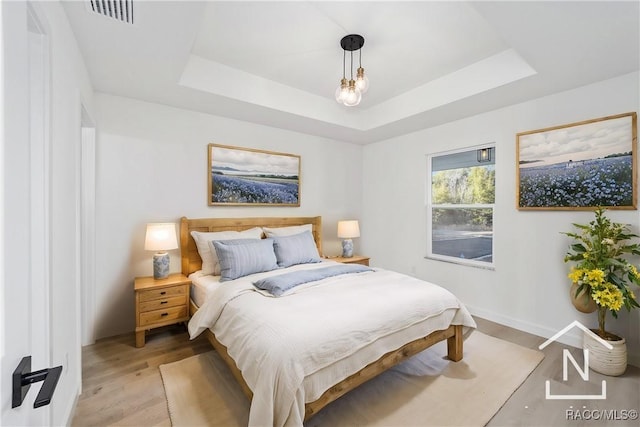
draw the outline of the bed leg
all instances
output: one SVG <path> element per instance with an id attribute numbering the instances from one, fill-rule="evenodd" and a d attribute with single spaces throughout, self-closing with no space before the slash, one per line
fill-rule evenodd
<path id="1" fill-rule="evenodd" d="M 453 325 L 454 331 L 454 335 L 447 339 L 447 355 L 449 359 L 455 362 L 460 361 L 463 357 L 463 340 L 462 325 Z"/>

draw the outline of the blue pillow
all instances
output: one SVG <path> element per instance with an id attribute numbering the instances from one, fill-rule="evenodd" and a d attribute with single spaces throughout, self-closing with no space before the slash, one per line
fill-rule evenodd
<path id="1" fill-rule="evenodd" d="M 222 240 L 210 242 L 218 256 L 220 264 L 221 276 L 220 281 L 222 282 L 236 279 L 250 274 L 273 270 L 278 268 L 272 239 L 264 239 L 260 240 L 250 239 L 238 239 L 234 240 Z"/>
<path id="2" fill-rule="evenodd" d="M 275 253 L 277 260 L 278 266 L 283 267 L 287 267 L 298 264 L 309 263 L 316 263 L 321 261 L 316 245 L 311 232 L 307 231 L 298 234 L 287 236 L 272 236 Z"/>

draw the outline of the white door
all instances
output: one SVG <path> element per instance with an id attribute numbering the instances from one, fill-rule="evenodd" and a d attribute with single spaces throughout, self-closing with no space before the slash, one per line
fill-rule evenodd
<path id="1" fill-rule="evenodd" d="M 33 384 L 20 407 L 12 408 L 12 374 L 23 357 L 32 355 L 32 371 L 50 368 L 50 311 L 49 307 L 50 257 L 49 224 L 50 220 L 48 183 L 49 171 L 49 48 L 47 35 L 37 12 L 29 3 L 1 1 L 0 14 L 2 32 L 1 97 L 0 132 L 1 146 L 0 233 L 0 310 L 1 402 L 0 425 L 49 425 L 51 417 L 50 405 L 34 409 L 34 400 L 43 382 Z"/>

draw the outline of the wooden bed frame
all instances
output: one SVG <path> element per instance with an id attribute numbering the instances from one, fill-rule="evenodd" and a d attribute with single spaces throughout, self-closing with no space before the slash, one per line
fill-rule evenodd
<path id="1" fill-rule="evenodd" d="M 305 403 L 305 422 L 324 407 L 344 394 L 406 359 L 443 340 L 447 340 L 447 357 L 451 360 L 456 362 L 462 359 L 463 353 L 463 334 L 461 325 L 451 325 L 446 329 L 433 332 L 427 336 L 408 343 L 397 349 L 387 353 L 374 362 L 328 389 L 316 401 Z M 202 262 L 190 232 L 195 231 L 210 232 L 235 230 L 240 231 L 255 227 L 282 227 L 308 224 L 312 225 L 312 233 L 320 254 L 322 254 L 322 244 L 321 240 L 322 230 L 321 217 L 280 217 L 240 218 L 213 218 L 191 219 L 183 217 L 180 224 L 180 240 L 182 263 L 182 274 L 188 275 L 195 271 L 200 270 Z M 228 355 L 227 348 L 218 341 L 211 330 L 207 329 L 205 333 L 211 344 L 228 366 L 247 397 L 251 400 L 254 394 L 246 383 L 234 360 Z M 193 315 L 198 308 L 194 302 L 190 299 L 190 315 Z"/>

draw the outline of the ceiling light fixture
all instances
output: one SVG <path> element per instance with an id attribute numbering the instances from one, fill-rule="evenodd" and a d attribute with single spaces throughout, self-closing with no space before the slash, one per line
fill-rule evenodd
<path id="1" fill-rule="evenodd" d="M 350 34 L 341 39 L 340 44 L 343 50 L 343 76 L 335 93 L 335 98 L 337 102 L 348 106 L 356 106 L 361 102 L 362 94 L 368 90 L 369 86 L 369 81 L 362 66 L 361 49 L 364 44 L 364 37 L 357 34 Z M 359 51 L 359 66 L 357 69 L 356 79 L 353 78 L 353 51 Z M 346 52 L 350 51 L 350 80 L 346 80 L 346 74 L 345 70 L 346 62 Z"/>

